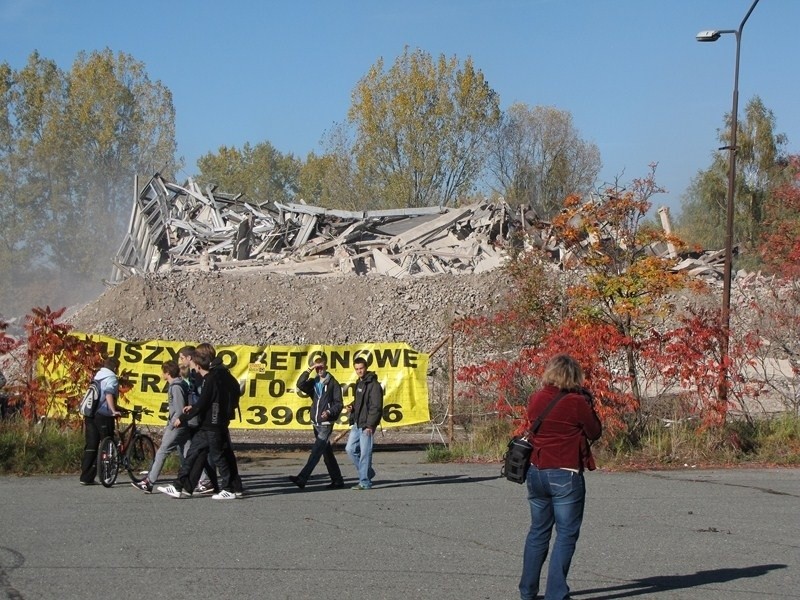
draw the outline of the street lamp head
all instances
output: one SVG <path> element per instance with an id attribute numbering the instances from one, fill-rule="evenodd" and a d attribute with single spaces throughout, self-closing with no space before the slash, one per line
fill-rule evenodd
<path id="1" fill-rule="evenodd" d="M 696 36 L 696 40 L 700 42 L 714 42 L 718 40 L 721 36 L 722 31 L 716 30 L 705 30 L 699 32 Z"/>

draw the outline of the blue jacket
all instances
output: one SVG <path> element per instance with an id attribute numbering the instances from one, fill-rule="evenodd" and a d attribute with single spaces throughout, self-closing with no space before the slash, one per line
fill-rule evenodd
<path id="1" fill-rule="evenodd" d="M 98 372 L 93 379 L 100 381 L 101 393 L 100 404 L 96 414 L 107 416 L 113 416 L 108 406 L 106 395 L 109 394 L 113 396 L 116 404 L 119 396 L 119 384 L 117 376 L 114 372 L 104 366 Z"/>

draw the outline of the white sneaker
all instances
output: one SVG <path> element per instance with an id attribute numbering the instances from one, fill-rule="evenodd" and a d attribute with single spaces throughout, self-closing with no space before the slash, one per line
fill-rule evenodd
<path id="1" fill-rule="evenodd" d="M 195 493 L 203 494 L 207 494 L 215 491 L 210 481 L 207 482 L 200 482 L 195 489 Z"/>
<path id="2" fill-rule="evenodd" d="M 168 485 L 166 486 L 161 486 L 157 487 L 157 490 L 162 493 L 166 494 L 174 498 L 181 498 L 185 493 L 176 489 L 173 485 Z"/>
<path id="3" fill-rule="evenodd" d="M 212 496 L 212 499 L 217 500 L 229 500 L 236 499 L 236 495 L 226 490 L 223 490 L 218 493 Z"/>

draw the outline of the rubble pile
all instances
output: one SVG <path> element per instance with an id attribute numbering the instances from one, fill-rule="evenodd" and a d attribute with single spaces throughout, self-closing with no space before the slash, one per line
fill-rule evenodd
<path id="1" fill-rule="evenodd" d="M 505 252 L 516 230 L 524 231 L 525 244 L 546 250 L 554 270 L 568 269 L 576 253 L 589 252 L 596 239 L 585 239 L 568 250 L 555 243 L 550 224 L 522 210 L 514 212 L 504 203 L 480 203 L 465 207 L 353 212 L 318 208 L 301 204 L 248 203 L 241 197 L 200 189 L 191 181 L 180 187 L 155 175 L 143 190 L 134 206 L 130 230 L 116 258 L 109 291 L 69 318 L 76 330 L 130 341 L 161 340 L 256 345 L 331 345 L 400 340 L 425 353 L 439 346 L 455 316 L 493 313 L 512 289 L 505 270 L 496 268 L 506 260 Z M 674 270 L 703 278 L 720 288 L 725 255 L 723 250 L 679 256 L 672 243 L 653 243 L 643 251 L 675 260 Z M 732 299 L 735 307 L 757 294 L 763 280 L 758 274 L 735 274 Z M 465 365 L 486 359 L 458 342 L 455 348 L 455 365 Z M 624 240 L 609 226 L 594 229 L 602 244 L 623 247 Z M 446 370 L 447 357 L 441 351 L 431 362 Z M 659 210 L 665 231 L 670 234 L 667 210 Z M 697 301 L 688 290 L 680 302 Z M 739 318 L 748 311 L 737 309 L 733 316 Z"/>
<path id="2" fill-rule="evenodd" d="M 348 211 L 321 208 L 297 203 L 250 203 L 241 196 L 219 193 L 210 187 L 204 192 L 190 179 L 183 187 L 167 181 L 157 174 L 144 187 L 134 203 L 129 229 L 115 259 L 111 282 L 115 284 L 132 275 L 195 268 L 204 270 L 255 267 L 263 271 L 298 275 L 321 274 L 381 274 L 399 278 L 413 274 L 480 273 L 493 269 L 504 262 L 504 254 L 495 248 L 495 242 L 507 238 L 509 231 L 509 208 L 504 202 L 475 204 L 457 208 L 435 207 L 365 211 Z"/>
<path id="3" fill-rule="evenodd" d="M 590 252 L 591 238 L 567 250 L 555 243 L 550 224 L 523 210 L 513 211 L 502 201 L 455 208 L 436 207 L 356 212 L 320 208 L 302 204 L 252 203 L 239 196 L 221 193 L 210 187 L 203 191 L 191 179 L 181 187 L 155 174 L 143 188 L 134 204 L 130 227 L 114 263 L 110 290 L 71 319 L 77 329 L 127 340 L 163 339 L 211 342 L 217 344 L 339 344 L 375 341 L 406 341 L 420 351 L 429 351 L 442 337 L 455 316 L 489 313 L 511 288 L 502 268 L 513 231 L 524 230 L 526 243 L 548 251 L 555 269 L 567 268 L 575 252 Z M 675 269 L 719 281 L 722 269 L 722 252 L 713 252 L 679 259 L 671 243 L 649 245 L 646 252 L 677 259 Z M 604 244 L 621 244 L 613 228 L 598 228 Z M 659 210 L 665 231 L 670 232 L 668 210 Z"/>
<path id="4" fill-rule="evenodd" d="M 364 211 L 349 211 L 321 208 L 299 203 L 248 202 L 242 195 L 222 193 L 209 186 L 204 192 L 191 178 L 183 185 L 172 183 L 155 173 L 134 201 L 129 229 L 114 260 L 110 284 L 115 285 L 133 275 L 189 270 L 257 269 L 262 272 L 295 275 L 385 275 L 396 278 L 417 275 L 483 273 L 501 266 L 508 258 L 505 251 L 515 231 L 523 230 L 528 244 L 547 251 L 555 266 L 564 269 L 576 252 L 588 251 L 595 239 L 588 238 L 569 250 L 554 241 L 551 224 L 521 208 L 513 212 L 504 201 L 484 202 L 456 208 L 433 207 Z M 719 282 L 723 274 L 724 250 L 679 257 L 672 243 L 652 243 L 644 250 L 654 255 L 683 259 L 672 269 Z M 602 243 L 623 244 L 611 227 L 601 227 Z M 667 208 L 658 210 L 665 232 L 671 232 Z"/>

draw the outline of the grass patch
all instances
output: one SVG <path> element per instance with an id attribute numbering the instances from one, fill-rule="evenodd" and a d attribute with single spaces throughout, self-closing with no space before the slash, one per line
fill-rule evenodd
<path id="1" fill-rule="evenodd" d="M 85 438 L 80 428 L 76 429 L 73 423 L 46 421 L 32 424 L 22 419 L 14 418 L 0 421 L 0 474 L 59 474 L 79 471 Z"/>
<path id="2" fill-rule="evenodd" d="M 466 440 L 455 442 L 448 447 L 433 445 L 427 447 L 426 455 L 428 462 L 495 462 L 500 461 L 506 451 L 508 442 L 512 434 L 512 424 L 505 421 L 492 421 L 492 422 L 474 429 L 472 435 Z"/>
<path id="3" fill-rule="evenodd" d="M 647 426 L 635 444 L 623 438 L 613 439 L 603 438 L 592 447 L 599 466 L 606 469 L 707 467 L 720 466 L 800 466 L 800 416 L 786 414 L 751 422 L 735 419 L 719 430 L 705 430 L 695 421 L 673 422 L 667 425 L 657 420 Z M 18 418 L 0 420 L 0 473 L 21 475 L 79 473 L 85 438 L 79 422 L 46 421 L 33 424 Z M 456 441 L 449 446 L 432 444 L 426 448 L 426 460 L 431 463 L 454 462 L 500 462 L 512 433 L 511 423 L 503 421 L 493 421 L 472 429 L 467 439 Z M 165 463 L 160 479 L 178 472 L 179 457 L 173 452 Z M 245 452 L 241 459 L 246 462 L 248 458 Z M 160 441 L 156 432 L 155 443 Z"/>
<path id="4" fill-rule="evenodd" d="M 778 417 L 760 419 L 753 422 L 742 420 L 732 420 L 720 429 L 705 429 L 696 421 L 685 421 L 666 424 L 659 421 L 649 424 L 636 444 L 629 444 L 622 440 L 612 440 L 597 446 L 598 463 L 610 468 L 622 468 L 632 466 L 662 467 L 707 466 L 731 466 L 752 464 L 782 466 L 800 466 L 800 416 L 782 415 Z"/>
<path id="5" fill-rule="evenodd" d="M 46 420 L 39 423 L 31 423 L 21 418 L 15 418 L 0 420 L 0 475 L 69 474 L 79 474 L 85 440 L 81 421 L 58 421 Z M 180 465 L 177 453 L 172 453 L 166 459 L 159 480 L 164 479 L 164 475 L 176 474 Z M 158 446 L 160 440 L 156 437 L 154 440 Z"/>
<path id="6" fill-rule="evenodd" d="M 645 468 L 667 468 L 759 465 L 766 466 L 800 466 L 800 416 L 785 415 L 748 422 L 744 420 L 733 420 L 720 429 L 704 429 L 698 421 L 690 420 L 666 423 L 660 420 L 650 423 L 634 443 L 623 437 L 612 439 L 601 438 L 592 448 L 599 466 L 610 469 Z M 455 441 L 450 446 L 430 445 L 426 452 L 428 462 L 500 462 L 512 433 L 510 423 L 496 421 L 473 429 L 468 439 Z"/>

